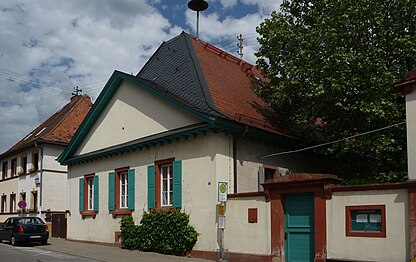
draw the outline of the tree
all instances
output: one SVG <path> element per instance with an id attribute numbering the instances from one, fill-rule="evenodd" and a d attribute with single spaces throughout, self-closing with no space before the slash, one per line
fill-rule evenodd
<path id="1" fill-rule="evenodd" d="M 372 1 L 340 0 L 296 0 L 290 1 L 284 0 L 279 12 L 275 12 L 258 27 L 260 48 L 257 54 L 257 65 L 270 82 L 258 85 L 258 91 L 279 113 L 284 115 L 295 124 L 309 144 L 331 141 L 405 121 L 404 97 L 392 88 L 394 80 L 403 78 L 406 73 L 416 67 L 416 0 L 376 0 Z M 401 180 L 406 170 L 406 137 L 405 124 L 382 131 L 318 149 L 318 153 L 339 161 L 342 165 L 334 172 L 342 177 L 363 182 L 379 182 Z"/>

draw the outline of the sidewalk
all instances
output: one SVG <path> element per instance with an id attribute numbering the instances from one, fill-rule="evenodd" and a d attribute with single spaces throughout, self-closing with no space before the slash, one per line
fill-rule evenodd
<path id="1" fill-rule="evenodd" d="M 49 238 L 48 245 L 40 246 L 35 246 L 38 248 L 72 255 L 85 258 L 93 259 L 97 261 L 113 262 L 135 262 L 139 261 L 148 262 L 168 262 L 172 261 L 177 262 L 207 262 L 211 260 L 183 257 L 171 256 L 155 253 L 125 250 L 118 247 L 105 246 L 101 245 L 76 242 L 58 238 Z"/>

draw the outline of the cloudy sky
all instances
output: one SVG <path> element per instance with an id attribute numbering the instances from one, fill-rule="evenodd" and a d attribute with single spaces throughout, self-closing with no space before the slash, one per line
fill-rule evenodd
<path id="1" fill-rule="evenodd" d="M 195 35 L 196 13 L 187 9 L 187 0 L 40 0 L 36 1 L 30 0 L 0 0 L 0 153 L 5 151 L 69 101 L 74 86 L 78 86 L 94 100 L 114 70 L 136 74 L 161 43 L 178 35 L 182 31 Z M 275 10 L 279 8 L 281 0 L 208 0 L 209 8 L 201 14 L 200 27 L 200 39 L 213 44 L 237 56 L 237 35 L 242 34 L 244 39 L 244 59 L 255 64 L 254 53 L 257 49 L 255 28 Z"/>

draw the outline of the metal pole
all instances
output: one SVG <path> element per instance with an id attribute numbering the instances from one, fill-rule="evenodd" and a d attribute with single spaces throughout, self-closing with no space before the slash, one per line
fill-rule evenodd
<path id="1" fill-rule="evenodd" d="M 220 229 L 221 231 L 220 230 L 221 235 L 221 239 L 220 254 L 220 261 L 224 261 L 224 229 Z"/>
<path id="2" fill-rule="evenodd" d="M 197 26 L 196 31 L 196 38 L 199 39 L 199 11 L 197 11 L 197 24 L 196 28 Z"/>

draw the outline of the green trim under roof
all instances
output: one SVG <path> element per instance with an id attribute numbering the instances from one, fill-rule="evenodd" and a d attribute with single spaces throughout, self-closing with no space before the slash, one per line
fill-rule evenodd
<path id="1" fill-rule="evenodd" d="M 212 124 L 216 117 L 209 116 L 203 113 L 199 112 L 175 99 L 162 91 L 163 89 L 158 90 L 153 87 L 150 87 L 146 80 L 143 80 L 137 77 L 118 71 L 114 71 L 114 72 L 108 81 L 82 123 L 67 147 L 57 159 L 62 164 L 66 162 L 66 160 L 72 157 L 87 135 L 113 96 L 120 86 L 123 81 L 127 81 L 139 88 L 140 88 L 180 108 L 202 120 Z"/>

